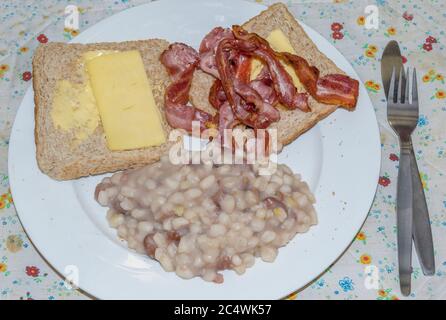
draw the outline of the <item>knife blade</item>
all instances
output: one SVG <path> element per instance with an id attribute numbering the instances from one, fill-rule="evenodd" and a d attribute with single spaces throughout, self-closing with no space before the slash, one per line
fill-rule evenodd
<path id="1" fill-rule="evenodd" d="M 416 252 L 424 275 L 433 275 L 435 272 L 435 266 L 432 233 L 427 205 L 415 157 L 412 153 L 411 161 L 412 183 L 414 192 L 413 203 L 413 235 Z M 399 46 L 397 42 L 393 40 L 388 43 L 383 52 L 381 63 L 381 73 L 384 90 L 387 98 L 391 80 L 393 68 L 399 73 L 397 70 L 404 70 Z M 403 88 L 406 82 L 404 74 L 406 73 L 402 72 L 403 78 Z"/>

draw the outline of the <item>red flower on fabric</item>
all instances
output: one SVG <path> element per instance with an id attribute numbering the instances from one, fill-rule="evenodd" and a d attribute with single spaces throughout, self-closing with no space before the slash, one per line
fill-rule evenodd
<path id="1" fill-rule="evenodd" d="M 341 23 L 335 22 L 336 23 L 332 23 L 331 26 L 331 30 L 334 31 L 339 31 L 343 29 L 343 25 Z"/>
<path id="2" fill-rule="evenodd" d="M 379 179 L 378 183 L 382 186 L 387 187 L 391 182 L 389 178 L 384 176 L 381 176 Z"/>
<path id="3" fill-rule="evenodd" d="M 389 155 L 389 159 L 392 161 L 398 161 L 399 159 L 399 158 L 396 154 L 392 153 Z"/>
<path id="4" fill-rule="evenodd" d="M 37 267 L 33 266 L 27 266 L 26 269 L 26 273 L 28 276 L 35 277 L 39 276 L 40 271 Z"/>
<path id="5" fill-rule="evenodd" d="M 403 18 L 408 21 L 412 21 L 414 16 L 412 15 L 414 14 L 409 14 L 406 10 L 403 14 Z"/>
<path id="6" fill-rule="evenodd" d="M 436 37 L 435 39 L 433 36 L 430 36 L 426 38 L 425 42 L 428 43 L 432 43 L 430 44 L 434 43 L 437 43 Z"/>
<path id="7" fill-rule="evenodd" d="M 402 58 L 402 62 L 403 64 L 407 63 L 407 58 L 405 56 L 401 56 Z"/>
<path id="8" fill-rule="evenodd" d="M 431 51 L 433 48 L 431 43 L 426 43 L 424 44 L 423 45 L 423 49 L 427 51 Z"/>
<path id="9" fill-rule="evenodd" d="M 43 34 L 40 34 L 37 38 L 37 40 L 41 43 L 46 43 L 48 42 L 48 38 Z"/>
<path id="10" fill-rule="evenodd" d="M 29 81 L 32 77 L 32 76 L 31 72 L 27 71 L 22 74 L 22 79 L 25 81 Z"/>
<path id="11" fill-rule="evenodd" d="M 335 33 L 334 31 L 332 35 L 333 39 L 339 40 L 343 39 L 344 36 L 343 33 L 339 32 L 336 31 Z"/>

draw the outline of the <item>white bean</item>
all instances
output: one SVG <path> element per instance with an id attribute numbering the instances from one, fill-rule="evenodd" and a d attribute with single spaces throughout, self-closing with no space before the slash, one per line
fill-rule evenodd
<path id="1" fill-rule="evenodd" d="M 265 226 L 265 221 L 263 219 L 255 218 L 251 221 L 251 227 L 254 232 L 259 232 L 263 230 Z"/>
<path id="2" fill-rule="evenodd" d="M 211 176 L 208 176 L 202 180 L 201 180 L 200 184 L 200 188 L 205 191 L 209 188 L 214 184 L 216 180 L 214 175 L 209 175 Z"/>
<path id="3" fill-rule="evenodd" d="M 196 188 L 192 188 L 188 190 L 184 193 L 186 199 L 191 200 L 195 199 L 201 196 L 202 192 L 200 189 Z"/>
<path id="4" fill-rule="evenodd" d="M 274 231 L 268 230 L 262 234 L 260 240 L 261 238 L 262 243 L 268 243 L 272 241 L 276 238 L 276 233 Z"/>
<path id="5" fill-rule="evenodd" d="M 276 257 L 278 252 L 277 249 L 269 246 L 262 246 L 260 250 L 260 254 L 263 261 L 268 262 L 272 262 L 274 261 Z"/>
<path id="6" fill-rule="evenodd" d="M 229 214 L 233 212 L 235 208 L 235 202 L 234 197 L 233 197 L 230 195 L 225 195 L 220 203 L 222 210 Z"/>
<path id="7" fill-rule="evenodd" d="M 186 219 L 182 217 L 177 217 L 179 218 L 174 218 L 172 221 L 172 225 L 173 229 L 177 230 L 181 228 L 182 227 L 187 226 L 189 224 L 189 220 Z"/>
<path id="8" fill-rule="evenodd" d="M 107 206 L 109 201 L 109 197 L 108 196 L 107 190 L 101 190 L 98 195 L 98 199 L 97 199 L 100 205 L 105 206 Z"/>
<path id="9" fill-rule="evenodd" d="M 151 233 L 154 229 L 154 224 L 148 221 L 142 221 L 138 223 L 138 230 L 143 233 L 147 234 Z"/>
<path id="10" fill-rule="evenodd" d="M 221 224 L 213 224 L 215 225 L 211 225 L 209 232 L 209 236 L 214 237 L 218 237 L 223 236 L 226 232 L 227 231 L 225 226 Z"/>
<path id="11" fill-rule="evenodd" d="M 136 219 L 141 219 L 145 217 L 149 214 L 148 210 L 144 209 L 136 208 L 131 211 L 131 216 Z"/>

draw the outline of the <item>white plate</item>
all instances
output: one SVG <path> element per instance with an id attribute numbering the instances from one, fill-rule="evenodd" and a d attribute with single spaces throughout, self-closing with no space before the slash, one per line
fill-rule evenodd
<path id="1" fill-rule="evenodd" d="M 165 273 L 157 262 L 129 251 L 116 238 L 115 232 L 107 226 L 105 216 L 106 210 L 94 202 L 93 193 L 95 186 L 103 177 L 99 176 L 63 182 L 54 181 L 40 172 L 36 163 L 34 138 L 33 89 L 28 90 L 19 109 L 12 131 L 9 152 L 9 175 L 16 208 L 25 230 L 41 254 L 61 273 L 78 274 L 80 288 L 98 298 L 135 299 L 171 299 L 280 298 L 310 282 L 334 262 L 348 246 L 363 223 L 373 200 L 379 175 L 380 159 L 379 133 L 374 110 L 364 87 L 361 83 L 359 101 L 356 112 L 337 111 L 289 146 L 279 155 L 279 160 L 301 174 L 315 192 L 319 224 L 305 234 L 296 236 L 286 247 L 280 249 L 275 263 L 265 263 L 260 260 L 241 277 L 231 271 L 225 272 L 225 284 L 207 283 L 200 279 L 182 280 L 172 273 Z M 132 40 L 157 37 L 191 44 L 196 47 L 207 32 L 217 25 L 228 26 L 242 23 L 263 10 L 263 6 L 243 1 L 224 0 L 214 1 L 201 0 L 195 1 L 165 0 L 129 9 L 106 19 L 80 34 L 75 40 L 79 43 Z M 321 50 L 352 77 L 360 79 L 347 60 L 326 40 L 311 28 L 303 25 L 305 30 Z"/>

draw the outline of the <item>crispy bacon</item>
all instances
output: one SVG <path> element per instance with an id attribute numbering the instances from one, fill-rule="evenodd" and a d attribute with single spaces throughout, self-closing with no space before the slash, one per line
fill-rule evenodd
<path id="1" fill-rule="evenodd" d="M 280 119 L 280 113 L 275 107 L 279 102 L 290 110 L 297 108 L 305 112 L 310 111 L 308 100 L 309 95 L 319 102 L 339 105 L 352 110 L 357 104 L 359 85 L 358 81 L 342 74 L 331 74 L 320 77 L 319 70 L 297 55 L 275 52 L 266 40 L 254 33 L 248 33 L 236 24 L 232 29 L 217 27 L 210 31 L 201 42 L 199 52 L 182 43 L 175 43 L 162 53 L 160 60 L 166 68 L 172 80 L 165 94 L 165 106 L 167 122 L 173 127 L 185 129 L 190 132 L 192 121 L 199 121 L 201 130 L 218 125 L 221 137 L 225 129 L 230 129 L 241 123 L 256 130 L 266 128 L 272 123 Z M 209 93 L 209 102 L 218 111 L 215 117 L 188 104 L 191 85 L 194 71 L 198 66 L 205 72 L 216 78 Z M 282 65 L 283 60 L 291 65 L 308 93 L 298 92 L 290 76 Z M 265 65 L 255 80 L 250 80 L 252 58 L 260 59 Z"/>
<path id="2" fill-rule="evenodd" d="M 319 78 L 319 71 L 315 66 L 310 66 L 304 58 L 290 53 L 279 53 L 279 55 L 285 58 L 294 68 L 299 79 L 305 88 L 316 101 L 323 103 L 342 106 L 348 109 L 354 109 L 357 103 L 359 86 L 359 82 L 345 75 L 339 74 L 330 74 Z"/>
<path id="3" fill-rule="evenodd" d="M 227 101 L 227 99 L 220 80 L 216 79 L 211 87 L 209 94 L 209 101 L 212 106 L 217 110 L 219 110 L 223 104 Z"/>
<path id="4" fill-rule="evenodd" d="M 232 39 L 233 37 L 232 31 L 228 28 L 216 27 L 209 32 L 203 39 L 200 45 L 199 51 L 200 59 L 200 68 L 205 72 L 213 76 L 218 79 L 219 75 L 215 60 L 215 53 L 218 45 L 221 40 L 225 38 L 229 38 Z"/>
<path id="5" fill-rule="evenodd" d="M 238 40 L 232 39 L 223 39 L 218 45 L 216 53 L 216 62 L 220 77 L 222 87 L 235 116 L 245 125 L 255 128 L 267 128 L 271 123 L 280 120 L 280 113 L 270 104 L 262 99 L 259 93 L 248 84 L 250 74 L 248 64 L 249 60 L 244 57 L 238 56 Z M 249 46 L 249 43 L 244 43 L 243 46 Z"/>
<path id="6" fill-rule="evenodd" d="M 267 67 L 263 67 L 259 74 L 254 80 L 250 81 L 250 86 L 258 92 L 264 101 L 274 106 L 278 103 L 278 97 L 274 89 L 272 80 L 269 71 Z"/>
<path id="7" fill-rule="evenodd" d="M 199 62 L 199 58 L 197 53 L 193 48 L 181 43 L 173 43 L 161 54 L 160 61 L 166 68 L 171 78 L 172 82 L 166 89 L 165 98 L 165 104 L 166 118 L 170 126 L 192 132 L 192 121 L 199 121 L 201 130 L 211 127 L 215 121 L 213 116 L 192 106 L 188 105 L 189 99 L 189 93 L 194 72 Z"/>
<path id="8" fill-rule="evenodd" d="M 263 61 L 269 69 L 274 88 L 278 96 L 280 102 L 286 107 L 290 109 L 294 109 L 298 108 L 304 111 L 309 111 L 308 100 L 308 95 L 305 93 L 299 93 L 293 83 L 290 75 L 286 71 L 280 62 L 275 52 L 271 48 L 266 40 L 254 33 L 248 33 L 239 26 L 235 25 L 232 29 L 235 37 L 237 41 L 235 43 L 236 48 L 244 54 L 253 56 Z"/>

